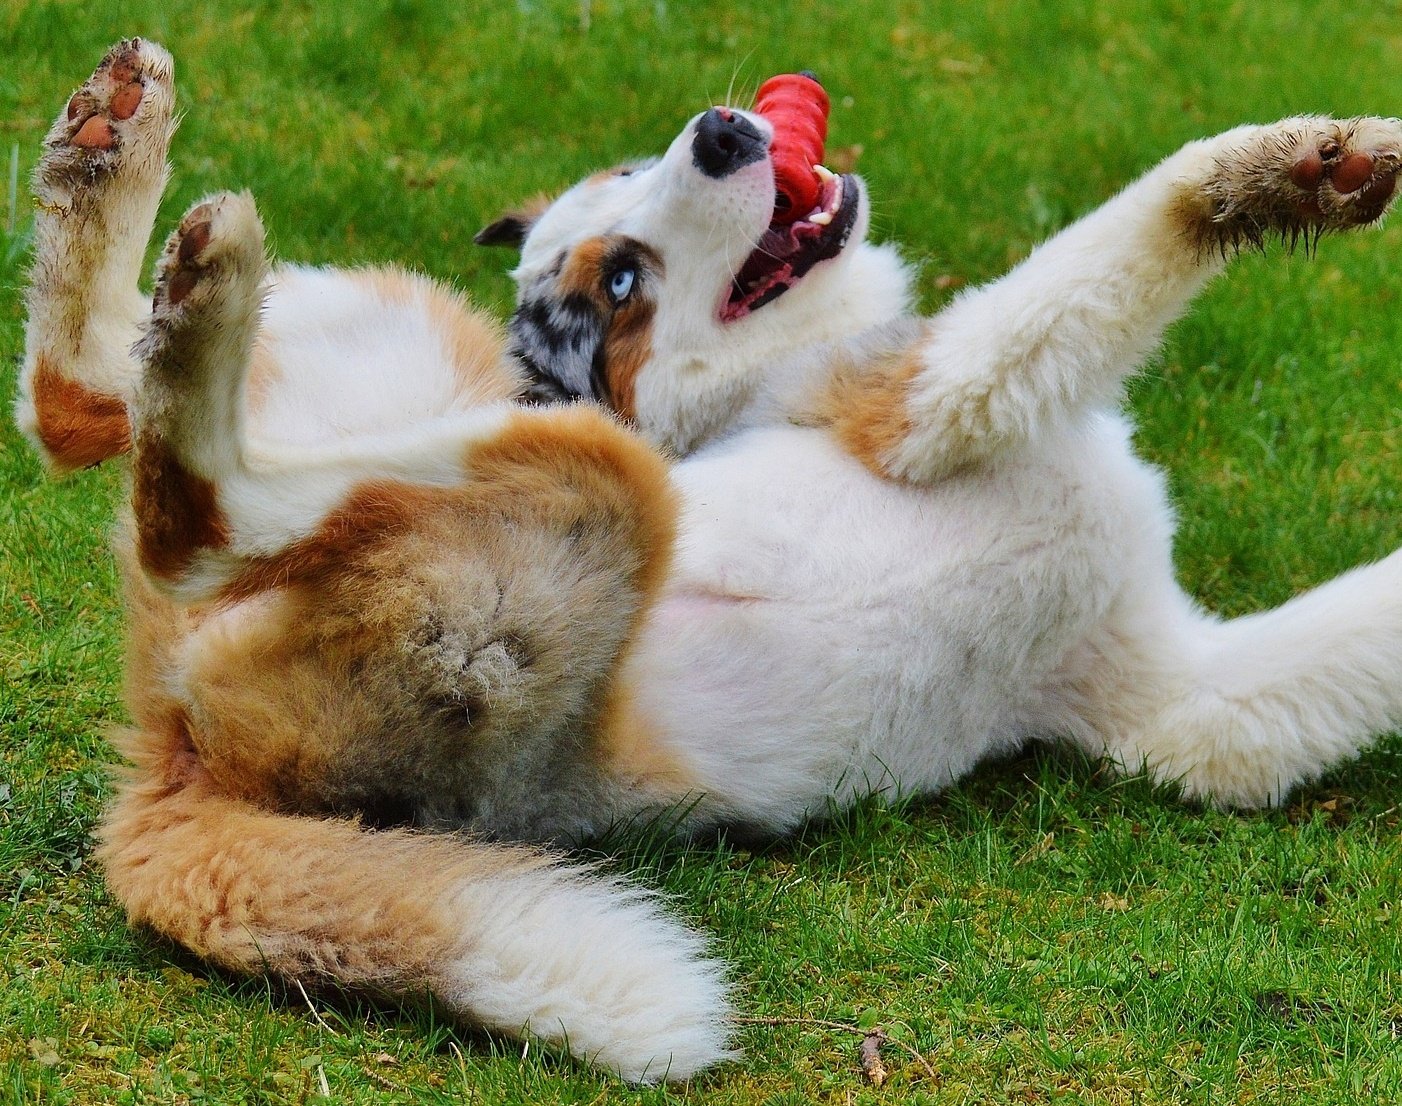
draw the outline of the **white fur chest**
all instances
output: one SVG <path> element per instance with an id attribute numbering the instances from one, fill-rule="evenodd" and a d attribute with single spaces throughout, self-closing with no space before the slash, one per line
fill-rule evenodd
<path id="1" fill-rule="evenodd" d="M 822 809 L 829 797 L 889 788 L 903 792 L 937 787 L 960 775 L 990 750 L 1025 738 L 1039 698 L 1064 655 L 1102 615 L 1121 573 L 1109 534 L 1158 499 L 1141 496 L 1147 471 L 1131 458 L 1118 420 L 1098 419 L 1092 428 L 1031 450 L 995 470 L 971 473 L 923 489 L 882 481 L 865 470 L 822 432 L 788 427 L 748 432 L 682 463 L 676 474 L 686 505 L 672 584 L 645 629 L 632 674 L 646 717 L 693 765 L 717 814 L 779 828 Z"/>

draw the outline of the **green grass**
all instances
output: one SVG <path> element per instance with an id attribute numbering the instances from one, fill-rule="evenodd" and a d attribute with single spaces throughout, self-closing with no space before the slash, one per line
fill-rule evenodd
<path id="1" fill-rule="evenodd" d="M 8 429 L 0 479 L 0 1102 L 293 1103 L 334 1103 L 1046 1103 L 1388 1102 L 1402 1096 L 1402 746 L 1395 738 L 1273 812 L 1240 816 L 1190 809 L 1139 781 L 1115 781 L 1089 763 L 1044 749 L 988 768 L 936 800 L 892 809 L 874 802 L 767 852 L 732 847 L 635 850 L 622 863 L 666 888 L 734 963 L 744 1011 L 759 1018 L 876 1021 L 929 1057 L 938 1082 L 890 1047 L 891 1080 L 879 1091 L 863 1083 L 853 1037 L 808 1023 L 745 1026 L 746 1059 L 677 1092 L 629 1090 L 553 1056 L 354 999 L 223 977 L 124 925 L 89 858 L 88 832 L 106 791 L 104 730 L 119 719 L 121 620 L 104 543 L 121 477 L 100 471 L 52 485 Z M 1402 112 L 1402 8 L 1395 4 L 1167 0 L 727 5 L 673 0 L 599 0 L 584 32 L 578 0 L 452 5 L 426 0 L 345 3 L 10 2 L 0 13 L 0 168 L 16 142 L 27 175 L 50 117 L 112 39 L 139 32 L 176 52 L 184 122 L 162 228 L 204 190 L 252 188 L 282 257 L 334 263 L 398 260 L 451 279 L 497 310 L 510 303 L 509 255 L 472 248 L 470 235 L 510 203 L 626 157 L 660 150 L 688 114 L 783 69 L 814 67 L 834 94 L 833 146 L 856 147 L 877 199 L 877 228 L 923 262 L 922 293 L 933 308 L 959 283 L 987 279 L 1189 137 L 1300 111 Z M 1325 244 L 1317 257 L 1247 257 L 1207 294 L 1134 389 L 1142 451 L 1168 468 L 1183 520 L 1177 558 L 1185 581 L 1207 604 L 1230 613 L 1255 609 L 1390 550 L 1398 538 L 1402 225 Z M 11 391 L 28 205 L 21 202 L 15 235 L 0 236 L 0 341 Z"/>

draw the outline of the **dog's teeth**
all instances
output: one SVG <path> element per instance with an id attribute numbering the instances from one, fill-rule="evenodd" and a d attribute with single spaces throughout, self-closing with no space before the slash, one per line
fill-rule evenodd
<path id="1" fill-rule="evenodd" d="M 835 179 L 835 174 L 829 169 L 823 165 L 819 164 L 813 167 L 815 173 L 821 182 L 825 183 Z"/>
<path id="2" fill-rule="evenodd" d="M 807 221 L 820 225 L 826 226 L 830 224 L 833 218 L 832 213 L 820 210 L 815 212 L 809 216 Z"/>

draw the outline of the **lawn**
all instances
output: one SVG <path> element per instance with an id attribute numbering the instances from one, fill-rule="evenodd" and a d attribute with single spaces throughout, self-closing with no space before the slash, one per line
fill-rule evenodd
<path id="1" fill-rule="evenodd" d="M 1239 815 L 1186 807 L 1168 793 L 1048 748 L 993 765 L 936 799 L 897 807 L 875 802 L 772 850 L 629 848 L 620 866 L 667 890 L 735 966 L 747 1058 L 676 1090 L 632 1090 L 553 1055 L 349 997 L 225 977 L 124 924 L 89 856 L 89 831 L 108 788 L 106 730 L 120 722 L 121 617 L 105 540 L 123 480 L 115 469 L 52 484 L 6 426 L 0 495 L 0 1102 L 91 1103 L 921 1103 L 1354 1103 L 1402 1099 L 1402 742 L 1394 737 L 1273 811 Z M 471 234 L 509 204 L 630 156 L 659 151 L 691 113 L 729 96 L 743 102 L 770 72 L 813 67 L 832 93 L 835 158 L 855 159 L 876 194 L 876 228 L 922 264 L 921 295 L 933 309 L 962 285 L 988 279 L 1189 137 L 1302 111 L 1402 113 L 1402 5 L 1188 0 L 784 3 L 735 10 L 706 0 L 526 0 L 496 5 L 417 0 L 219 4 L 186 0 L 10 0 L 0 13 L 0 341 L 5 395 L 12 395 L 30 208 L 23 186 L 50 118 L 113 39 L 142 33 L 174 51 L 183 112 L 162 233 L 193 198 L 216 187 L 251 188 L 280 257 L 341 264 L 396 260 L 453 281 L 496 310 L 510 307 L 509 253 L 474 248 Z M 1205 604 L 1231 614 L 1259 608 L 1390 550 L 1399 538 L 1396 476 L 1402 463 L 1402 224 L 1297 253 L 1245 257 L 1205 295 L 1132 390 L 1142 452 L 1167 468 L 1183 520 L 1176 555 L 1184 582 Z M 822 1022 L 879 1025 L 926 1060 L 888 1044 L 889 1080 L 879 1090 L 862 1077 L 855 1035 Z M 13 208 L 3 186 L 14 146 L 21 185 Z"/>

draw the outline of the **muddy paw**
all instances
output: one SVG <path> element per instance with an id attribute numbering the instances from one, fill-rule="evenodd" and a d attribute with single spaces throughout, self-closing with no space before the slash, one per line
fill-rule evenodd
<path id="1" fill-rule="evenodd" d="M 72 95 L 45 138 L 44 153 L 35 174 L 35 192 L 42 205 L 64 207 L 103 180 L 116 176 L 142 177 L 145 184 L 161 178 L 173 128 L 173 63 L 169 54 L 157 44 L 133 38 L 117 44 L 107 54 L 87 81 Z"/>
<path id="2" fill-rule="evenodd" d="M 168 240 L 158 264 L 153 309 L 158 317 L 175 309 L 193 310 L 218 288 L 228 287 L 258 297 L 266 265 L 262 229 L 251 195 L 225 192 L 206 198 L 190 208 Z"/>
<path id="3" fill-rule="evenodd" d="M 249 342 L 256 331 L 267 268 L 262 227 L 250 195 L 223 193 L 202 200 L 189 210 L 169 238 L 157 266 L 152 315 L 134 353 L 146 367 L 148 385 L 154 376 L 173 379 L 201 374 L 201 366 L 219 366 L 239 344 Z"/>
<path id="4" fill-rule="evenodd" d="M 1363 225 L 1382 216 L 1395 192 L 1398 172 L 1402 167 L 1402 136 L 1395 121 L 1363 119 L 1327 128 L 1335 133 L 1308 136 L 1296 153 L 1288 171 L 1289 180 L 1300 193 L 1295 203 L 1301 219 L 1330 228 Z"/>
<path id="5" fill-rule="evenodd" d="M 1292 244 L 1303 238 L 1308 246 L 1323 232 L 1367 225 L 1383 215 L 1393 198 L 1402 161 L 1402 120 L 1365 118 L 1343 121 L 1307 118 L 1287 121 L 1256 131 L 1247 142 L 1237 143 L 1218 157 L 1214 178 L 1207 189 L 1214 202 L 1210 236 L 1218 245 L 1261 244 L 1268 238 L 1280 236 Z"/>
<path id="6" fill-rule="evenodd" d="M 153 307 L 158 310 L 163 305 L 174 307 L 182 303 L 197 286 L 205 272 L 204 254 L 211 242 L 214 204 L 208 201 L 197 205 L 187 213 L 168 244 L 160 279 L 157 284 Z"/>

